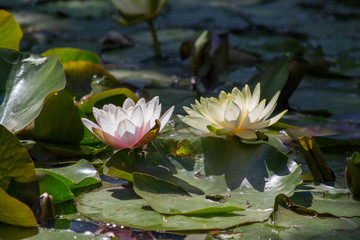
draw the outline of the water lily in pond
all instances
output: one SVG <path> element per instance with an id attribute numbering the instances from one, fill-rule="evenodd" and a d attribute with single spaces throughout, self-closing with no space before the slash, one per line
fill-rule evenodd
<path id="1" fill-rule="evenodd" d="M 116 18 L 116 21 L 125 26 L 136 24 L 145 21 L 149 24 L 150 30 L 151 30 L 154 44 L 154 48 L 157 56 L 160 56 L 160 45 L 158 41 L 156 31 L 152 20 L 157 17 L 160 12 L 167 2 L 167 0 L 110 0 L 114 6 L 119 12 L 122 18 Z"/>
<path id="2" fill-rule="evenodd" d="M 279 96 L 280 92 L 277 92 L 267 105 L 265 99 L 260 102 L 260 84 L 257 84 L 252 95 L 247 84 L 241 91 L 237 88 L 234 88 L 231 93 L 220 92 L 218 99 L 213 97 L 209 98 L 201 98 L 199 103 L 196 99 L 195 105 L 191 105 L 192 109 L 184 106 L 184 110 L 190 115 L 185 116 L 177 115 L 181 120 L 188 125 L 205 133 L 211 133 L 215 135 L 226 135 L 231 136 L 235 135 L 245 139 L 251 139 L 256 138 L 256 131 L 268 127 L 276 122 L 285 114 L 286 110 L 273 117 L 268 119 L 273 112 L 276 106 L 276 102 Z"/>
<path id="3" fill-rule="evenodd" d="M 127 98 L 123 104 L 123 107 L 119 107 L 112 104 L 104 105 L 103 109 L 93 108 L 93 113 L 96 120 L 97 124 L 85 118 L 82 119 L 83 124 L 103 142 L 113 147 L 121 149 L 128 148 L 135 148 L 147 144 L 153 140 L 167 123 L 171 116 L 174 109 L 174 106 L 169 109 L 160 117 L 161 113 L 161 105 L 158 97 L 154 97 L 152 100 L 146 103 L 145 99 L 141 99 L 135 104 L 131 98 Z"/>

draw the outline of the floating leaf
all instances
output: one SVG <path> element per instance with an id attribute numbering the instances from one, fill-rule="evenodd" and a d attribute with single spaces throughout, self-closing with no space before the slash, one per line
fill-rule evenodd
<path id="1" fill-rule="evenodd" d="M 67 87 L 71 92 L 74 95 L 79 99 L 85 95 L 90 93 L 92 89 L 91 88 L 91 84 L 94 78 L 96 79 L 104 77 L 107 82 L 111 85 L 118 85 L 119 83 L 109 72 L 100 66 L 96 64 L 86 61 L 71 61 L 63 64 L 65 69 L 66 79 L 67 83 Z"/>
<path id="2" fill-rule="evenodd" d="M 16 50 L 18 51 L 20 42 L 23 36 L 23 34 L 20 26 L 17 22 L 15 18 L 8 12 L 4 10 L 0 10 L 0 47 L 2 48 L 6 48 Z"/>
<path id="3" fill-rule="evenodd" d="M 0 49 L 0 101 L 2 101 L 0 108 L 0 124 L 2 124 L 10 130 L 16 132 L 22 129 L 31 123 L 34 118 L 38 115 L 42 107 L 44 99 L 50 92 L 64 88 L 65 84 L 65 78 L 63 68 L 58 61 L 56 56 L 50 56 L 47 58 L 34 55 L 23 54 L 19 52 L 7 49 Z"/>
<path id="4" fill-rule="evenodd" d="M 74 103 L 72 95 L 66 90 L 63 90 L 57 93 L 49 95 L 46 99 L 42 110 L 39 115 L 34 121 L 27 129 L 34 139 L 50 142 L 57 143 L 78 143 L 82 140 L 84 133 L 84 128 L 80 118 L 78 110 Z"/>
<path id="5" fill-rule="evenodd" d="M 146 174 L 135 173 L 133 174 L 134 180 L 134 191 L 145 200 L 149 200 L 148 203 L 150 204 L 151 208 L 160 213 L 167 214 L 199 214 L 222 213 L 244 210 L 241 208 L 232 206 L 225 201 L 230 197 L 228 196 L 223 197 L 223 202 L 215 200 L 209 196 L 190 194 L 186 191 L 172 183 Z"/>
<path id="6" fill-rule="evenodd" d="M 12 178 L 15 182 L 26 183 L 32 182 L 37 180 L 33 161 L 31 159 L 26 149 L 13 134 L 8 131 L 4 126 L 0 125 L 0 173 L 1 171 L 0 180 L 0 188 L 7 189 Z"/>
<path id="7" fill-rule="evenodd" d="M 202 218 L 209 214 L 213 217 L 218 217 L 228 211 L 233 211 L 237 208 L 244 211 L 231 213 L 245 215 L 237 224 L 247 223 L 249 213 L 251 217 L 254 210 L 265 215 L 258 215 L 257 221 L 263 221 L 267 218 L 265 213 L 272 208 L 274 199 L 277 194 L 286 192 L 291 195 L 294 191 L 296 185 L 301 183 L 301 171 L 298 165 L 286 156 L 267 144 L 246 144 L 234 139 L 225 139 L 214 137 L 206 137 L 190 141 L 193 150 L 190 156 L 185 156 L 173 154 L 168 154 L 171 143 L 167 144 L 165 139 L 156 139 L 148 147 L 146 156 L 131 158 L 127 156 L 125 151 L 118 151 L 107 163 L 107 167 L 112 169 L 111 173 L 134 181 L 134 189 L 147 203 L 153 209 L 161 213 L 171 214 L 188 213 L 201 213 Z M 124 214 L 120 214 L 116 219 L 126 222 L 129 220 L 121 219 Z M 121 209 L 127 208 L 121 204 Z M 178 200 L 180 204 L 173 204 Z M 133 178 L 129 177 L 132 172 Z M 144 173 L 149 175 L 140 175 Z"/>
<path id="8" fill-rule="evenodd" d="M 1 187 L 0 189 L 0 222 L 8 223 L 9 224 L 27 227 L 37 227 L 37 222 L 33 213 L 31 209 L 25 204 L 7 194 Z"/>
<path id="9" fill-rule="evenodd" d="M 348 189 L 334 188 L 336 187 L 328 186 L 323 184 L 317 185 L 311 184 L 303 186 L 299 186 L 295 193 L 291 198 L 291 201 L 294 203 L 315 211 L 322 214 L 328 213 L 339 217 L 360 217 L 360 202 L 352 198 Z"/>
<path id="10" fill-rule="evenodd" d="M 136 102 L 138 99 L 134 93 L 130 90 L 126 88 L 115 88 L 117 89 L 113 89 L 102 92 L 94 95 L 90 97 L 85 100 L 81 101 L 78 105 L 81 110 L 82 111 L 87 114 L 92 113 L 93 107 L 101 108 L 104 106 L 103 105 L 111 103 L 117 106 L 122 106 L 127 97 L 132 99 Z"/>
<path id="11" fill-rule="evenodd" d="M 94 53 L 90 51 L 81 49 L 73 48 L 55 48 L 45 51 L 47 52 L 42 53 L 42 56 L 48 57 L 50 55 L 55 55 L 60 58 L 60 63 L 65 63 L 73 61 L 87 61 L 95 64 L 99 64 L 100 62 L 100 58 Z"/>
<path id="12" fill-rule="evenodd" d="M 142 199 L 134 193 L 132 189 L 122 187 L 118 185 L 106 188 L 103 188 L 81 195 L 77 199 L 77 208 L 80 213 L 96 221 L 109 222 L 130 227 L 148 230 L 190 230 L 213 229 L 221 229 L 236 225 L 241 222 L 254 222 L 260 219 L 266 219 L 271 213 L 270 209 L 262 211 L 252 210 L 229 213 L 218 214 L 218 215 L 207 214 L 196 216 L 188 215 L 163 215 L 156 212 L 151 209 L 146 201 Z"/>
<path id="13" fill-rule="evenodd" d="M 47 192 L 48 194 L 53 196 L 53 200 L 54 204 L 55 204 L 68 201 L 74 199 L 74 196 L 69 187 L 69 186 L 60 179 L 48 173 L 41 170 L 37 170 L 37 175 L 39 180 L 40 192 L 41 194 Z"/>
<path id="14" fill-rule="evenodd" d="M 73 165 L 65 167 L 56 168 L 36 169 L 47 173 L 59 179 L 63 182 L 77 195 L 86 188 L 96 187 L 100 182 L 100 178 L 98 173 L 96 169 L 87 160 L 81 159 L 80 161 Z"/>

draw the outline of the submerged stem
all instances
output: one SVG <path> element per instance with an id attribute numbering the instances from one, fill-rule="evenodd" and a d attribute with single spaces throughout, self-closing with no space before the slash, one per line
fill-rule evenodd
<path id="1" fill-rule="evenodd" d="M 155 51 L 156 57 L 160 57 L 161 55 L 160 47 L 160 43 L 159 43 L 156 30 L 153 23 L 152 19 L 151 19 L 147 21 L 148 24 L 152 34 L 153 40 L 153 46 Z"/>

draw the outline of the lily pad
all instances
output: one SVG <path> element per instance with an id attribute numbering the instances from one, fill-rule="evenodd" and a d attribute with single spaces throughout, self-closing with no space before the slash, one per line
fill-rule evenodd
<path id="1" fill-rule="evenodd" d="M 0 106 L 0 124 L 2 124 L 10 130 L 16 132 L 22 129 L 31 123 L 34 118 L 38 115 L 42 107 L 44 99 L 50 92 L 59 90 L 65 87 L 65 77 L 63 67 L 58 61 L 56 56 L 50 56 L 47 58 L 35 55 L 24 54 L 13 50 L 0 48 L 0 101 L 2 102 Z"/>
<path id="2" fill-rule="evenodd" d="M 48 173 L 41 170 L 37 170 L 37 175 L 39 180 L 40 192 L 41 194 L 46 192 L 53 197 L 53 203 L 56 204 L 74 199 L 74 196 L 70 189 L 68 185 L 59 178 L 56 177 Z"/>
<path id="3" fill-rule="evenodd" d="M 119 83 L 114 76 L 113 76 L 106 70 L 100 66 L 91 62 L 79 60 L 80 61 L 73 61 L 67 62 L 62 65 L 64 65 L 67 83 L 67 87 L 75 97 L 76 96 L 79 101 L 79 99 L 92 91 L 91 84 L 94 78 L 105 78 L 107 83 L 114 86 L 119 85 Z"/>
<path id="4" fill-rule="evenodd" d="M 37 180 L 36 176 L 34 164 L 29 155 L 26 149 L 13 134 L 8 131 L 4 126 L 0 125 L 0 173 L 1 171 L 0 180 L 0 188 L 6 190 L 10 183 L 11 179 L 17 182 L 23 183 L 27 183 L 32 182 Z"/>
<path id="5" fill-rule="evenodd" d="M 134 191 L 149 203 L 154 210 L 160 213 L 167 214 L 198 214 L 223 213 L 244 210 L 241 208 L 232 206 L 226 203 L 228 196 L 214 195 L 216 196 L 206 195 L 200 195 L 190 194 L 183 189 L 172 183 L 146 174 L 135 173 L 133 174 L 134 182 Z"/>
<path id="6" fill-rule="evenodd" d="M 42 53 L 42 56 L 48 57 L 50 55 L 55 55 L 59 57 L 61 63 L 66 63 L 72 61 L 86 61 L 91 62 L 95 64 L 99 64 L 100 62 L 100 58 L 94 53 L 90 51 L 81 49 L 73 48 L 54 48 L 46 51 L 47 52 Z"/>
<path id="7" fill-rule="evenodd" d="M 37 169 L 47 173 L 59 179 L 65 183 L 72 191 L 75 195 L 79 195 L 84 188 L 88 188 L 95 187 L 100 184 L 100 178 L 98 173 L 91 163 L 84 159 L 82 159 L 74 165 L 59 168 L 55 168 Z"/>
<path id="8" fill-rule="evenodd" d="M 134 193 L 132 189 L 126 188 L 119 185 L 115 186 L 104 188 L 80 195 L 77 199 L 77 210 L 83 215 L 97 221 L 108 222 L 135 228 L 139 228 L 147 230 L 196 230 L 225 228 L 236 225 L 241 222 L 255 222 L 261 219 L 266 219 L 271 213 L 271 209 L 263 211 L 251 210 L 245 212 L 243 211 L 213 215 L 212 214 L 198 215 L 163 215 L 152 210 L 146 201 L 142 199 Z"/>
<path id="9" fill-rule="evenodd" d="M 173 214 L 183 213 L 218 216 L 225 214 L 224 211 L 233 211 L 237 208 L 246 210 L 233 212 L 231 214 L 251 215 L 255 211 L 261 214 L 256 221 L 265 221 L 268 217 L 265 213 L 272 209 L 276 195 L 285 192 L 292 195 L 296 185 L 301 184 L 301 171 L 299 166 L 284 154 L 267 144 L 248 144 L 242 143 L 236 139 L 227 139 L 212 137 L 206 137 L 190 141 L 193 151 L 188 156 L 169 154 L 169 146 L 164 139 L 154 139 L 153 146 L 148 145 L 146 157 L 129 157 L 120 150 L 107 162 L 107 167 L 113 168 L 112 173 L 131 178 L 129 174 L 133 175 L 134 191 L 143 198 L 151 208 L 160 213 Z M 237 224 L 245 224 L 249 219 L 245 217 Z M 120 214 L 117 219 L 121 218 L 124 214 Z M 121 209 L 127 208 L 121 205 Z M 114 171 L 115 167 L 119 172 Z"/>
<path id="10" fill-rule="evenodd" d="M 273 221 L 275 226 L 281 227 L 285 227 L 288 229 L 279 229 L 279 236 L 283 239 L 301 239 L 313 237 L 322 234 L 332 232 L 336 229 L 337 230 L 343 230 L 356 229 L 360 226 L 358 224 L 350 219 L 340 218 L 330 217 L 332 216 L 324 217 L 317 217 L 316 213 L 307 212 L 297 213 L 292 210 L 292 204 L 287 202 L 283 200 L 283 196 L 280 195 L 276 200 L 276 204 L 275 208 Z"/>
<path id="11" fill-rule="evenodd" d="M 84 127 L 81 121 L 79 113 L 77 108 L 73 100 L 73 96 L 66 90 L 62 90 L 62 91 L 49 95 L 46 99 L 42 110 L 39 115 L 34 121 L 27 129 L 33 137 L 35 139 L 49 142 L 58 143 L 78 143 L 82 140 L 84 133 Z"/>
<path id="12" fill-rule="evenodd" d="M 19 45 L 23 35 L 20 25 L 19 25 L 14 17 L 8 12 L 4 10 L 0 10 L 0 45 L 1 48 L 6 48 L 15 50 L 19 51 Z"/>
<path id="13" fill-rule="evenodd" d="M 309 185 L 301 186 L 297 189 L 295 193 L 291 198 L 292 202 L 294 203 L 323 214 L 331 214 L 335 216 L 342 217 L 360 217 L 360 202 L 357 200 L 352 198 L 350 193 L 348 189 L 334 188 L 336 187 L 328 186 L 323 184 L 317 185 L 311 184 Z"/>
<path id="14" fill-rule="evenodd" d="M 0 202 L 1 200 L 0 209 L 0 222 L 8 223 L 9 224 L 27 227 L 37 227 L 37 222 L 33 213 L 31 209 L 25 204 L 21 202 L 15 198 L 9 195 L 1 188 L 0 189 Z"/>
<path id="15" fill-rule="evenodd" d="M 117 106 L 122 106 L 127 97 L 132 99 L 136 102 L 138 99 L 136 95 L 130 90 L 126 88 L 115 88 L 117 89 L 113 89 L 102 92 L 91 96 L 85 100 L 81 101 L 78 105 L 82 112 L 86 114 L 88 114 L 92 113 L 93 107 L 102 108 L 104 104 L 108 104 L 111 103 Z"/>

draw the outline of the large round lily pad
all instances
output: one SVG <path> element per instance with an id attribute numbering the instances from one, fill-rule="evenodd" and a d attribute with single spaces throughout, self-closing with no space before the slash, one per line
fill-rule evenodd
<path id="1" fill-rule="evenodd" d="M 0 48 L 0 124 L 2 124 L 10 130 L 16 132 L 27 126 L 39 113 L 42 107 L 45 98 L 50 92 L 61 89 L 65 87 L 65 77 L 63 68 L 56 56 L 43 57 L 35 55 L 24 54 L 13 50 Z"/>
<path id="2" fill-rule="evenodd" d="M 124 189 L 120 187 L 114 187 L 82 195 L 78 200 L 78 209 L 81 214 L 99 221 L 108 221 L 122 224 L 127 226 L 153 230 L 175 230 L 225 228 L 238 224 L 243 224 L 253 221 L 263 221 L 269 218 L 274 204 L 275 197 L 281 193 L 292 195 L 296 186 L 301 183 L 301 169 L 295 162 L 279 151 L 267 144 L 246 144 L 234 139 L 226 139 L 214 137 L 206 137 L 192 141 L 190 153 L 186 151 L 188 155 L 174 153 L 169 155 L 169 146 L 174 141 L 159 139 L 154 141 L 152 146 L 148 146 L 146 157 L 137 156 L 129 157 L 128 152 L 120 151 L 111 158 L 107 164 L 110 169 L 118 169 L 111 173 L 129 177 L 133 182 L 133 189 Z M 200 221 L 204 225 L 198 225 Z"/>

